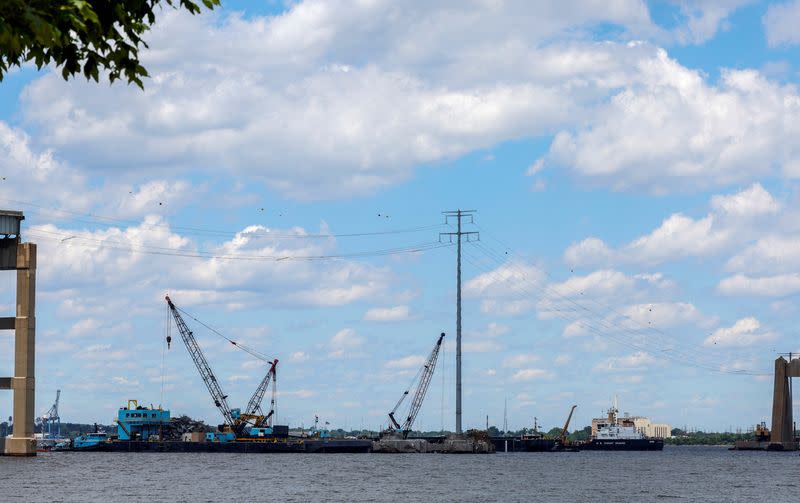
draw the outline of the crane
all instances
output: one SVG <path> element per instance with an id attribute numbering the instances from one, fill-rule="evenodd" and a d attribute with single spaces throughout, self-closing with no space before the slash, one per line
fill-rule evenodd
<path id="1" fill-rule="evenodd" d="M 567 445 L 567 439 L 568 427 L 575 409 L 576 409 L 577 405 L 573 405 L 568 416 L 560 434 L 558 440 L 561 446 Z"/>
<path id="2" fill-rule="evenodd" d="M 244 421 L 252 420 L 255 427 L 271 426 L 273 417 L 276 410 L 276 395 L 277 377 L 276 370 L 278 359 L 274 359 L 270 364 L 269 368 L 266 374 L 251 397 L 245 410 L 245 413 L 240 415 L 239 418 Z M 272 393 L 269 413 L 265 415 L 260 407 L 265 394 L 270 384 L 272 381 Z"/>
<path id="3" fill-rule="evenodd" d="M 424 364 L 412 381 L 408 388 L 403 394 L 389 414 L 389 418 L 396 431 L 400 431 L 405 439 L 411 430 L 412 426 L 420 409 L 434 372 L 438 356 L 445 333 L 442 332 Z M 395 419 L 395 414 L 410 392 L 410 390 L 418 378 L 419 380 L 409 410 L 408 414 L 402 425 Z"/>
<path id="4" fill-rule="evenodd" d="M 56 438 L 60 437 L 60 419 L 58 409 L 60 397 L 60 390 L 57 390 L 56 400 L 49 410 L 39 418 L 38 418 L 42 426 L 42 434 L 46 423 L 47 429 L 48 437 L 53 437 L 53 425 L 57 426 L 55 436 Z"/>
<path id="5" fill-rule="evenodd" d="M 220 385 L 197 342 L 192 332 L 188 327 L 168 295 L 165 298 L 177 326 L 180 334 L 213 400 L 215 405 L 219 410 L 228 426 L 235 430 L 239 428 L 238 421 L 235 421 L 231 410 L 227 403 L 227 395 L 222 390 Z"/>

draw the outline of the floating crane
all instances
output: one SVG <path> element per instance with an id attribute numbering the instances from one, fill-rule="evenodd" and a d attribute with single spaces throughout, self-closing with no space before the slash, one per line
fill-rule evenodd
<path id="1" fill-rule="evenodd" d="M 227 428 L 235 433 L 237 437 L 243 434 L 249 422 L 253 422 L 254 426 L 261 427 L 268 423 L 270 424 L 275 411 L 276 403 L 276 391 L 275 387 L 277 359 L 271 362 L 267 373 L 260 383 L 250 400 L 244 414 L 238 409 L 231 409 L 227 402 L 228 395 L 224 393 L 217 379 L 197 342 L 192 332 L 188 327 L 178 309 L 167 295 L 165 298 L 182 338 L 210 394 L 215 405 L 223 416 Z M 271 403 L 271 409 L 267 415 L 262 414 L 261 403 L 271 380 L 273 384 Z M 252 350 L 226 338 L 232 344 L 265 361 L 265 359 Z M 168 335 L 167 340 L 169 345 L 171 339 Z"/>
<path id="2" fill-rule="evenodd" d="M 253 421 L 253 425 L 258 428 L 272 425 L 272 421 L 276 411 L 276 398 L 277 376 L 276 370 L 278 359 L 275 359 L 270 365 L 267 373 L 249 400 L 245 413 L 240 415 L 239 418 L 246 421 Z M 272 381 L 272 393 L 269 412 L 265 415 L 262 410 L 261 404 L 268 388 Z"/>
<path id="3" fill-rule="evenodd" d="M 168 295 L 165 298 L 183 340 L 210 394 L 215 405 L 219 410 L 223 417 L 226 424 L 233 430 L 236 424 L 231 410 L 227 403 L 227 399 L 228 395 L 224 393 L 220 385 L 197 342 L 192 332 L 188 327 Z"/>
<path id="4" fill-rule="evenodd" d="M 53 438 L 53 428 L 55 425 L 55 438 L 59 438 L 61 436 L 60 431 L 60 419 L 58 409 L 60 397 L 60 390 L 57 390 L 56 400 L 49 410 L 38 419 L 42 427 L 42 433 L 44 433 L 45 426 L 46 424 L 48 437 Z"/>
<path id="5" fill-rule="evenodd" d="M 577 405 L 573 405 L 563 427 L 558 439 L 558 443 L 563 447 L 567 446 L 568 444 L 567 436 L 568 432 L 568 428 L 575 409 L 576 409 Z"/>
<path id="6" fill-rule="evenodd" d="M 389 418 L 396 432 L 402 433 L 403 438 L 407 438 L 423 402 L 426 393 L 433 375 L 441 345 L 446 333 L 441 333 L 434 347 L 422 367 L 389 414 Z M 407 416 L 402 425 L 398 421 L 395 417 L 396 412 L 409 394 L 412 387 L 418 379 L 418 382 Z"/>

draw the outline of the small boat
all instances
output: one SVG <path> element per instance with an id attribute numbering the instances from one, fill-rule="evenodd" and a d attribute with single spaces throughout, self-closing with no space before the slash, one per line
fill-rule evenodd
<path id="1" fill-rule="evenodd" d="M 72 450 L 92 450 L 100 448 L 109 441 L 109 439 L 106 433 L 98 432 L 90 433 L 76 437 L 72 442 Z"/>

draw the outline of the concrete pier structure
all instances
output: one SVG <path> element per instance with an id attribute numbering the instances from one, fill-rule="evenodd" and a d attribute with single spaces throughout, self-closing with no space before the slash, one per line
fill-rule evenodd
<path id="1" fill-rule="evenodd" d="M 14 330 L 14 377 L 0 377 L 0 389 L 9 389 L 13 391 L 13 432 L 11 437 L 6 439 L 4 447 L 0 453 L 15 456 L 34 456 L 36 452 L 36 444 L 34 436 L 35 402 L 35 299 L 36 245 L 31 243 L 20 243 L 20 225 L 24 217 L 22 212 L 0 210 L 0 270 L 16 270 L 16 317 L 0 317 L 0 330 Z"/>
<path id="2" fill-rule="evenodd" d="M 774 386 L 772 420 L 772 425 L 770 441 L 772 448 L 777 448 L 778 444 L 785 449 L 796 450 L 797 446 L 794 436 L 794 426 L 792 408 L 791 377 L 800 377 L 800 359 L 791 359 L 787 361 L 782 355 L 775 360 Z"/>

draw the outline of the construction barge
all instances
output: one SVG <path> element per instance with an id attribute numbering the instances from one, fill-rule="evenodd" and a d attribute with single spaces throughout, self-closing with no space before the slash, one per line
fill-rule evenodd
<path id="1" fill-rule="evenodd" d="M 244 428 L 237 434 L 224 427 L 215 432 L 195 431 L 181 434 L 180 440 L 169 439 L 174 433 L 169 410 L 140 406 L 136 400 L 129 400 L 127 407 L 122 407 L 118 410 L 116 435 L 98 432 L 78 436 L 73 441 L 54 450 L 77 452 L 211 452 L 234 453 L 367 453 L 372 451 L 373 442 L 368 439 L 337 439 L 328 437 L 326 431 L 316 431 L 305 437 L 290 436 L 288 426 L 281 425 Z"/>

